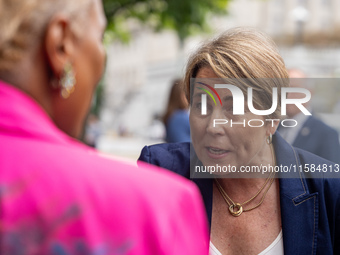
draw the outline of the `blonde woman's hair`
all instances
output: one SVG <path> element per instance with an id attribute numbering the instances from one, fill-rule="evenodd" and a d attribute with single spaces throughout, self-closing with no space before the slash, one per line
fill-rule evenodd
<path id="1" fill-rule="evenodd" d="M 57 13 L 61 13 L 73 19 L 72 28 L 78 36 L 82 30 L 82 21 L 86 19 L 88 12 L 86 11 L 94 0 L 0 0 L 0 72 L 10 70 L 31 50 L 33 45 L 38 45 L 43 38 L 46 26 L 53 16 Z"/>
<path id="2" fill-rule="evenodd" d="M 288 86 L 289 81 L 287 71 L 283 60 L 278 51 L 274 42 L 267 36 L 263 33 L 253 28 L 235 28 L 226 31 L 216 38 L 203 43 L 190 57 L 187 64 L 184 82 L 186 95 L 189 102 L 192 92 L 190 89 L 190 80 L 195 77 L 200 69 L 206 67 L 211 68 L 217 76 L 230 81 L 230 84 L 236 83 L 246 96 L 248 87 L 253 87 L 253 99 L 254 105 L 259 109 L 269 109 L 272 105 L 272 87 L 278 87 L 278 106 L 275 112 L 268 117 L 280 119 L 280 109 L 281 87 Z"/>

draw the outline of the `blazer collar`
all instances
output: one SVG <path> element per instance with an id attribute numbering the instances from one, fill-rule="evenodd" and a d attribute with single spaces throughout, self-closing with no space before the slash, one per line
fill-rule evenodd
<path id="1" fill-rule="evenodd" d="M 74 142 L 81 146 L 82 146 L 79 142 L 67 135 L 59 129 L 57 127 L 50 117 L 40 105 L 31 97 L 19 89 L 0 80 L 0 129 L 1 131 L 11 135 L 27 137 L 43 140 L 66 145 L 70 142 Z"/>
<path id="2" fill-rule="evenodd" d="M 285 166 L 291 169 L 289 174 L 289 178 L 285 178 L 288 176 L 281 176 L 280 181 L 280 193 L 283 194 L 291 199 L 304 195 L 309 193 L 305 178 L 303 178 L 303 174 L 298 170 L 300 165 L 301 165 L 298 153 L 294 148 L 283 139 L 279 133 L 276 133 L 273 137 L 273 144 L 276 158 L 277 166 L 282 167 L 280 166 Z M 298 169 L 295 173 L 293 169 Z"/>

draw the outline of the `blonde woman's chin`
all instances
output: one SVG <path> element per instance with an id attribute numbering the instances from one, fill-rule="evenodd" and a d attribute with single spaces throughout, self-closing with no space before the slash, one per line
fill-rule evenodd
<path id="1" fill-rule="evenodd" d="M 233 172 L 231 169 L 232 169 L 230 166 L 230 168 L 231 171 L 222 171 L 216 171 L 216 169 L 211 169 L 208 171 L 214 179 L 215 178 L 267 178 L 268 176 L 269 175 L 263 172 L 246 172 L 243 170 L 237 169 L 235 168 Z"/>

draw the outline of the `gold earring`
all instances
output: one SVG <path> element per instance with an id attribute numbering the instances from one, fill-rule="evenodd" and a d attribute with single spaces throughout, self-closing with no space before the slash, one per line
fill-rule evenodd
<path id="1" fill-rule="evenodd" d="M 64 99 L 68 98 L 70 95 L 75 89 L 76 80 L 75 77 L 75 73 L 74 73 L 72 64 L 69 62 L 67 62 L 64 67 L 63 73 L 60 79 L 61 91 L 60 90 L 61 95 Z"/>
<path id="2" fill-rule="evenodd" d="M 270 144 L 268 145 L 272 144 L 272 135 L 270 132 L 270 134 L 266 139 L 267 144 Z"/>

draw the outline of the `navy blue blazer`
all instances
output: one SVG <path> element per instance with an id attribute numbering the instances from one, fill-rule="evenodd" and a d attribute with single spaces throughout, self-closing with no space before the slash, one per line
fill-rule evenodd
<path id="1" fill-rule="evenodd" d="M 337 131 L 320 120 L 310 115 L 303 125 L 293 143 L 293 146 L 308 151 L 321 157 L 340 164 L 340 149 L 339 136 Z M 285 128 L 281 126 L 278 131 Z"/>
<path id="2" fill-rule="evenodd" d="M 281 213 L 284 247 L 285 254 L 320 254 L 325 255 L 336 254 L 340 254 L 340 179 L 332 179 L 320 178 L 316 179 L 310 178 L 304 174 L 297 172 L 295 178 L 281 178 L 279 181 Z M 138 160 L 143 161 L 168 169 L 190 179 L 190 143 L 175 143 L 171 144 L 161 144 L 144 147 Z M 299 165 L 310 164 L 325 164 L 332 165 L 332 163 L 306 151 L 294 148 L 290 145 L 279 135 L 273 135 L 273 142 L 276 154 L 277 165 L 286 165 L 295 164 Z M 211 225 L 213 179 L 191 179 L 196 183 L 200 190 L 204 201 L 209 223 Z"/>

